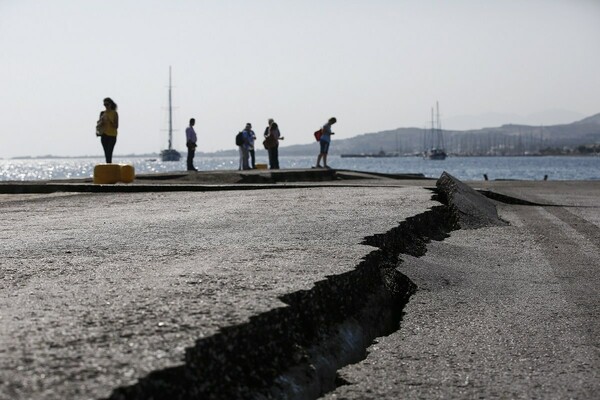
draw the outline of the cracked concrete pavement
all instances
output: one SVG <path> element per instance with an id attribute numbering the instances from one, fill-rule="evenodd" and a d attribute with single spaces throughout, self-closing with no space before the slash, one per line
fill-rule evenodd
<path id="1" fill-rule="evenodd" d="M 139 193 L 28 195 L 16 199 L 8 194 L 0 198 L 0 213 L 4 222 L 0 232 L 0 398 L 103 398 L 118 386 L 131 384 L 149 372 L 181 363 L 185 347 L 217 331 L 284 304 L 277 297 L 310 287 L 325 276 L 349 271 L 373 248 L 359 243 L 367 236 L 388 231 L 402 220 L 435 206 L 426 182 L 380 181 L 375 186 L 357 181 L 355 187 L 345 187 L 342 181 L 328 187 L 217 192 Z M 400 330 L 373 343 L 365 360 L 338 371 L 344 385 L 323 396 L 328 399 L 463 398 L 595 398 L 600 390 L 599 262 L 600 233 L 600 182 L 488 182 L 471 182 L 470 185 L 554 207 L 497 204 L 500 217 L 511 225 L 455 231 L 445 241 L 428 243 L 425 257 L 403 256 L 398 268 L 419 286 L 406 307 Z"/>
<path id="2" fill-rule="evenodd" d="M 378 340 L 369 350 L 370 354 L 363 362 L 341 369 L 340 376 L 349 383 L 324 397 L 328 399 L 458 398 L 595 399 L 600 391 L 600 211 L 600 182 L 482 182 L 474 185 L 531 201 L 561 205 L 550 207 L 499 204 L 499 213 L 511 226 L 454 231 L 444 242 L 430 242 L 427 254 L 420 259 L 404 255 L 398 269 L 419 286 L 405 309 L 405 316 L 398 332 Z"/>
<path id="3" fill-rule="evenodd" d="M 212 335 L 220 328 L 245 322 L 253 315 L 284 305 L 277 297 L 294 291 L 311 288 L 315 281 L 353 269 L 372 248 L 361 243 L 365 236 L 386 232 L 407 217 L 424 212 L 437 202 L 431 200 L 431 191 L 416 187 L 374 187 L 332 188 L 181 193 L 124 193 L 37 197 L 32 200 L 3 202 L 0 212 L 3 223 L 0 233 L 0 269 L 1 273 L 0 302 L 0 398 L 40 398 L 49 399 L 106 397 L 118 386 L 129 385 L 150 372 L 182 363 L 184 349 L 198 339 Z"/>

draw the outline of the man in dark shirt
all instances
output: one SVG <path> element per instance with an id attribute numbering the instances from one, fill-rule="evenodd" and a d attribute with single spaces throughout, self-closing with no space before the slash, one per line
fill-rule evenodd
<path id="1" fill-rule="evenodd" d="M 195 150 L 197 146 L 197 136 L 193 127 L 194 127 L 195 123 L 195 119 L 191 117 L 188 128 L 186 130 L 186 145 L 188 150 L 187 161 L 187 171 L 197 171 L 193 164 L 193 160 L 195 155 Z"/>

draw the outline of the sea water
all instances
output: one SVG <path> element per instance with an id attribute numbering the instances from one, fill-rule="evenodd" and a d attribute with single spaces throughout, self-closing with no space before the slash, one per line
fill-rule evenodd
<path id="1" fill-rule="evenodd" d="M 541 180 L 546 176 L 551 180 L 600 180 L 600 157 L 551 156 L 539 157 L 449 157 L 445 160 L 430 160 L 419 157 L 367 158 L 342 158 L 331 154 L 327 163 L 333 168 L 396 174 L 409 173 L 420 173 L 427 177 L 438 178 L 444 170 L 462 180 L 483 180 L 485 173 L 490 180 L 500 179 Z M 50 158 L 48 159 L 20 159 L 0 160 L 0 181 L 25 181 L 92 177 L 95 164 L 104 162 L 103 158 Z M 154 159 L 139 157 L 114 157 L 114 163 L 128 163 L 133 165 L 137 174 L 186 171 L 185 158 L 178 162 L 164 162 Z M 238 157 L 216 157 L 196 156 L 194 163 L 199 170 L 237 170 L 239 165 Z M 300 168 L 309 168 L 315 164 L 316 156 L 290 156 L 280 155 L 280 165 L 281 169 Z M 257 163 L 268 163 L 266 158 L 257 157 Z"/>

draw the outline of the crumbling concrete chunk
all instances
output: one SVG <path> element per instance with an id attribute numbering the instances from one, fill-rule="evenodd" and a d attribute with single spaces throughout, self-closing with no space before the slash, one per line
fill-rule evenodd
<path id="1" fill-rule="evenodd" d="M 499 218 L 495 204 L 490 200 L 472 188 L 446 172 L 443 173 L 436 183 L 440 195 L 455 214 L 458 221 L 459 226 L 464 229 L 474 229 L 491 226 L 502 226 L 508 224 Z"/>

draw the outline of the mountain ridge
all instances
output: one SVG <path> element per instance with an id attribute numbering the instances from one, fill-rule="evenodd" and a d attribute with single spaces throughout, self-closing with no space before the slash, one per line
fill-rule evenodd
<path id="1" fill-rule="evenodd" d="M 504 125 L 525 125 L 534 126 L 547 125 L 545 126 L 567 124 L 574 121 L 578 121 L 586 117 L 586 115 L 573 111 L 561 109 L 550 109 L 524 115 L 509 113 L 498 113 L 492 112 L 473 115 L 461 115 L 442 118 L 446 128 L 453 131 L 460 130 L 473 130 Z"/>
<path id="2" fill-rule="evenodd" d="M 538 152 L 543 148 L 568 146 L 573 147 L 584 145 L 600 143 L 600 113 L 570 123 L 545 126 L 537 126 L 521 124 L 506 124 L 496 127 L 465 130 L 443 130 L 446 150 L 456 154 L 483 154 L 500 150 L 509 154 L 513 152 Z M 383 131 L 366 133 L 345 139 L 333 139 L 330 153 L 334 155 L 348 153 L 377 153 L 381 151 L 388 153 L 410 154 L 419 153 L 425 150 L 425 136 L 431 133 L 430 129 L 410 127 L 403 127 Z M 314 143 L 293 145 L 281 147 L 281 151 L 288 155 L 300 155 L 315 154 L 316 147 Z"/>

